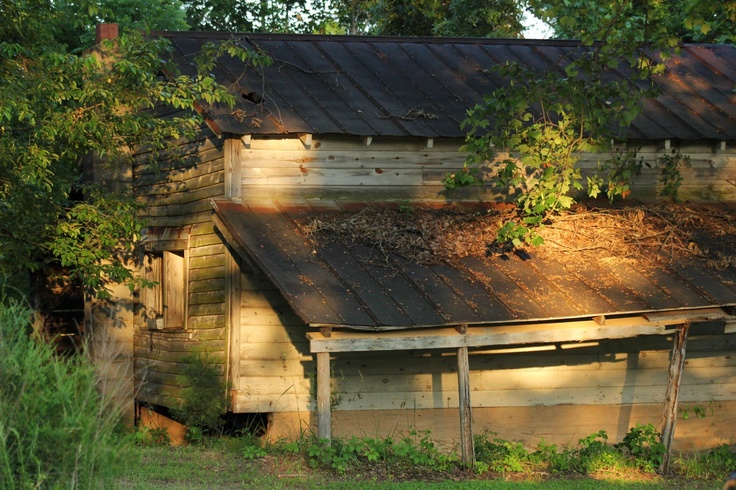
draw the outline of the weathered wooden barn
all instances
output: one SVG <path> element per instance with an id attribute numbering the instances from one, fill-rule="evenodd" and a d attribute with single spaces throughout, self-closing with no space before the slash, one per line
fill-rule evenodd
<path id="1" fill-rule="evenodd" d="M 440 181 L 464 164 L 462 122 L 468 109 L 502 82 L 488 68 L 508 60 L 547 70 L 560 70 L 560 61 L 580 47 L 575 42 L 555 41 L 257 35 L 234 37 L 242 46 L 268 54 L 273 65 L 257 69 L 227 57 L 212 72 L 239 97 L 237 108 L 204 107 L 207 123 L 196 140 L 181 142 L 182 159 L 138 154 L 128 176 L 149 222 L 143 240 L 146 252 L 142 272 L 160 284 L 105 310 L 108 317 L 123 314 L 119 337 L 132 345 L 136 403 L 172 407 L 181 395 L 181 359 L 196 351 L 221 358 L 234 413 L 268 413 L 271 437 L 292 436 L 309 429 L 317 433 L 382 435 L 414 427 L 444 441 L 466 442 L 468 433 L 490 431 L 512 441 L 569 443 L 603 428 L 617 441 L 636 423 L 676 424 L 675 447 L 689 449 L 733 441 L 736 436 L 736 340 L 732 309 L 736 304 L 735 266 L 710 267 L 700 258 L 610 261 L 604 256 L 557 260 L 537 253 L 461 257 L 451 262 L 418 263 L 375 244 L 320 239 L 305 226 L 315 213 L 359 213 L 368 203 L 443 208 L 495 201 L 499 196 L 488 186 L 448 195 Z M 725 203 L 736 199 L 736 47 L 687 44 L 667 62 L 667 71 L 653 80 L 662 90 L 630 127 L 628 140 L 650 166 L 635 183 L 633 198 L 654 199 L 660 186 L 657 162 L 674 147 L 691 158 L 680 193 L 686 200 Z M 181 67 L 207 42 L 231 39 L 230 35 L 164 32 Z M 680 415 L 663 414 L 678 398 Z M 713 242 L 729 243 L 736 237 L 724 233 Z M 592 167 L 596 155 L 584 158 Z"/>

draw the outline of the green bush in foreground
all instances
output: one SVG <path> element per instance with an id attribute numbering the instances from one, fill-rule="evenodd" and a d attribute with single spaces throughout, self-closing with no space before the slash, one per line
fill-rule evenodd
<path id="1" fill-rule="evenodd" d="M 580 439 L 577 446 L 558 450 L 557 446 L 541 442 L 534 452 L 527 451 L 521 443 L 513 443 L 500 439 L 489 440 L 488 435 L 475 435 L 476 456 L 480 470 L 488 470 L 501 473 L 515 472 L 520 473 L 536 468 L 555 473 L 569 473 L 586 474 L 602 470 L 616 470 L 627 469 L 653 472 L 657 470 L 664 454 L 664 445 L 660 442 L 655 427 L 650 424 L 643 426 L 638 424 L 629 431 L 621 443 L 609 446 L 607 433 L 603 430 Z"/>
<path id="2" fill-rule="evenodd" d="M 368 475 L 378 479 L 409 478 L 421 482 L 456 478 L 461 474 L 472 480 L 455 451 L 440 451 L 430 437 L 431 433 L 409 430 L 404 436 L 379 438 L 365 437 L 334 438 L 331 442 L 306 433 L 296 440 L 268 442 L 250 434 L 226 439 L 230 451 L 249 461 L 275 455 L 280 462 L 295 456 L 299 468 L 307 467 L 325 471 L 338 478 Z M 579 483 L 583 477 L 594 475 L 606 475 L 621 479 L 632 477 L 632 483 L 639 480 L 643 473 L 653 474 L 657 470 L 663 450 L 654 426 L 636 424 L 619 444 L 610 444 L 606 432 L 602 430 L 580 439 L 577 444 L 561 448 L 543 441 L 533 450 L 526 449 L 523 444 L 492 437 L 492 433 L 475 435 L 476 462 L 471 471 L 482 480 L 500 475 L 535 479 L 542 475 L 561 481 L 560 488 L 565 488 L 567 478 Z M 679 479 L 722 482 L 736 465 L 736 455 L 728 444 L 719 447 L 677 459 L 672 477 Z"/>
<path id="3" fill-rule="evenodd" d="M 67 359 L 57 357 L 53 345 L 32 338 L 30 324 L 31 312 L 19 302 L 7 298 L 0 293 L 0 417 L 0 488 L 100 488 L 100 483 L 109 473 L 115 452 L 113 431 L 118 419 L 116 410 L 101 397 L 97 389 L 97 378 L 89 360 L 82 355 Z"/>

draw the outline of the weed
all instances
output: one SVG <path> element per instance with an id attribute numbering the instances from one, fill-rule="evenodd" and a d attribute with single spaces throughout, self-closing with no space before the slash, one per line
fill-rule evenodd
<path id="1" fill-rule="evenodd" d="M 5 297 L 0 290 L 0 441 L 0 488 L 91 488 L 104 487 L 103 480 L 111 476 L 110 472 L 120 446 L 114 434 L 119 421 L 119 412 L 112 400 L 101 395 L 98 389 L 99 379 L 92 363 L 84 354 L 62 359 L 56 355 L 54 346 L 30 335 L 30 311 L 21 303 Z"/>
<path id="2" fill-rule="evenodd" d="M 660 441 L 660 436 L 655 427 L 651 424 L 643 425 L 637 424 L 635 427 L 631 428 L 622 441 L 614 447 L 624 450 L 632 458 L 635 465 L 645 471 L 652 472 L 659 468 L 662 462 L 666 450 L 665 445 Z"/>
<path id="3" fill-rule="evenodd" d="M 727 443 L 710 450 L 698 452 L 687 458 L 680 457 L 676 462 L 676 466 L 682 474 L 688 478 L 715 479 L 719 479 L 733 471 L 736 466 L 736 453 Z"/>
<path id="4" fill-rule="evenodd" d="M 542 439 L 536 450 L 531 453 L 525 449 L 521 443 L 507 441 L 497 438 L 490 440 L 487 435 L 475 435 L 475 453 L 477 462 L 481 463 L 476 472 L 491 471 L 501 473 L 526 473 L 542 467 L 553 473 L 562 474 L 574 473 L 587 474 L 603 470 L 619 470 L 624 468 L 641 469 L 645 471 L 653 472 L 659 467 L 664 453 L 664 446 L 659 440 L 659 436 L 654 427 L 650 424 L 645 426 L 639 425 L 631 429 L 622 442 L 613 446 L 608 444 L 608 434 L 602 430 L 580 439 L 575 447 L 559 449 L 555 444 L 548 444 Z"/>
<path id="5" fill-rule="evenodd" d="M 457 467 L 459 459 L 453 454 L 445 454 L 438 450 L 431 438 L 431 431 L 421 432 L 412 429 L 406 437 L 396 440 L 391 437 L 380 439 L 354 436 L 347 440 L 339 439 L 329 440 L 303 437 L 299 443 L 283 443 L 279 445 L 281 450 L 289 452 L 301 452 L 311 468 L 329 469 L 344 475 L 349 469 L 366 464 L 382 464 L 397 468 L 412 469 L 418 467 L 432 471 L 443 472 Z"/>
<path id="6" fill-rule="evenodd" d="M 168 446 L 171 442 L 168 431 L 165 427 L 149 428 L 150 427 L 139 426 L 133 434 L 133 439 L 136 445 L 145 446 Z"/>
<path id="7" fill-rule="evenodd" d="M 409 200 L 403 200 L 399 202 L 398 209 L 400 213 L 407 214 L 411 214 L 414 212 L 414 208 L 410 204 Z"/>
<path id="8" fill-rule="evenodd" d="M 486 466 L 488 470 L 499 473 L 514 472 L 524 472 L 530 461 L 530 454 L 526 450 L 521 443 L 514 443 L 497 438 L 490 441 L 486 435 L 476 435 L 474 438 L 476 460 Z"/>
<path id="9" fill-rule="evenodd" d="M 702 405 L 693 405 L 691 406 L 687 405 L 680 409 L 682 416 L 683 420 L 688 420 L 692 413 L 696 418 L 701 419 L 705 419 L 709 411 L 711 416 L 713 414 L 713 408 Z"/>
<path id="10" fill-rule="evenodd" d="M 247 460 L 258 459 L 262 458 L 268 455 L 268 451 L 263 447 L 260 439 L 256 437 L 250 437 L 246 436 L 241 438 L 244 443 L 241 452 L 242 456 Z"/>

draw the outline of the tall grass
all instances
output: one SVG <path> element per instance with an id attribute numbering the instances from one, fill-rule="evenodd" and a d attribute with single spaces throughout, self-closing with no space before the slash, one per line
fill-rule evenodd
<path id="1" fill-rule="evenodd" d="M 0 488 L 100 488 L 111 475 L 111 464 L 114 460 L 118 438 L 113 433 L 119 418 L 116 408 L 100 395 L 97 385 L 99 380 L 89 359 L 83 355 L 67 358 L 58 357 L 52 344 L 34 338 L 30 324 L 31 312 L 23 303 L 5 296 L 0 289 Z"/>

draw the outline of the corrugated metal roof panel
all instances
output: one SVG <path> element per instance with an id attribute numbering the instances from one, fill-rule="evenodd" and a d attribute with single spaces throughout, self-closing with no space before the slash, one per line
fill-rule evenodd
<path id="1" fill-rule="evenodd" d="M 540 71 L 554 70 L 563 76 L 565 66 L 582 46 L 572 41 L 316 36 L 251 34 L 238 36 L 222 33 L 160 32 L 153 35 L 168 37 L 174 44 L 175 58 L 185 65 L 205 42 L 236 38 L 247 48 L 260 50 L 270 55 L 274 62 L 269 68 L 254 69 L 231 57 L 222 58 L 213 72 L 239 97 L 236 110 L 220 107 L 210 108 L 209 113 L 223 131 L 238 134 L 278 134 L 308 132 L 318 134 L 345 134 L 367 136 L 464 137 L 460 125 L 469 109 L 505 82 L 489 69 L 507 61 L 519 62 Z M 663 90 L 657 98 L 644 104 L 644 112 L 632 124 L 627 136 L 640 139 L 736 140 L 736 47 L 728 45 L 683 45 L 680 51 L 666 62 L 668 69 L 664 75 L 654 77 L 653 82 Z M 623 63 L 608 75 L 625 80 L 631 69 Z M 254 91 L 265 98 L 262 104 L 257 104 L 240 96 Z"/>
<path id="2" fill-rule="evenodd" d="M 307 207 L 288 207 L 276 202 L 249 204 L 221 200 L 214 202 L 217 217 L 236 242 L 231 244 L 266 273 L 305 323 L 317 326 L 342 326 L 365 329 L 403 328 L 469 324 L 498 324 L 516 322 L 563 320 L 577 318 L 736 305 L 736 272 L 714 270 L 689 262 L 675 260 L 668 266 L 650 263 L 633 265 L 618 261 L 614 266 L 604 260 L 567 261 L 563 263 L 526 252 L 485 258 L 470 256 L 459 259 L 453 264 L 420 264 L 392 253 L 385 253 L 375 248 L 342 241 L 311 241 L 300 229 L 296 221 L 314 212 Z"/>

